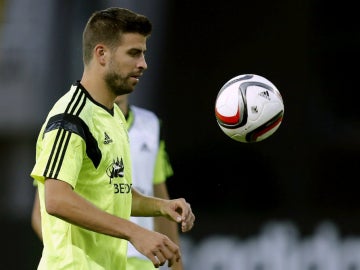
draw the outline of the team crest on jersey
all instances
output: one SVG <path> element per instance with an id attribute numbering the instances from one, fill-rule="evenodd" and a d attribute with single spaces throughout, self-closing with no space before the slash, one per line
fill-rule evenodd
<path id="1" fill-rule="evenodd" d="M 119 177 L 124 177 L 124 166 L 122 158 L 119 161 L 118 157 L 116 160 L 113 160 L 112 164 L 108 166 L 108 167 L 106 170 L 107 175 L 109 176 L 110 180 L 109 184 L 111 184 L 113 179 Z"/>

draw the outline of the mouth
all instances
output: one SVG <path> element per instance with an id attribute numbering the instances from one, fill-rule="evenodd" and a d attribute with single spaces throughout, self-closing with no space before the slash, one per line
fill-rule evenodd
<path id="1" fill-rule="evenodd" d="M 143 75 L 141 74 L 136 74 L 129 76 L 134 79 L 138 82 L 139 81 L 141 76 Z"/>
<path id="2" fill-rule="evenodd" d="M 137 82 L 135 83 L 139 82 L 139 77 L 136 77 L 132 76 L 131 78 Z"/>
<path id="3" fill-rule="evenodd" d="M 140 81 L 140 76 L 133 76 L 135 75 L 129 77 L 129 78 L 131 82 L 131 83 L 135 85 L 136 84 Z"/>

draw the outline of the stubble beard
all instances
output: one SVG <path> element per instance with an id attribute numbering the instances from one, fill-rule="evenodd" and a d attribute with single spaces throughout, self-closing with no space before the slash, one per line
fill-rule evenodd
<path id="1" fill-rule="evenodd" d="M 134 87 L 128 84 L 127 82 L 127 78 L 122 76 L 118 74 L 113 72 L 110 72 L 105 75 L 104 79 L 108 89 L 117 96 L 130 93 L 133 91 Z"/>

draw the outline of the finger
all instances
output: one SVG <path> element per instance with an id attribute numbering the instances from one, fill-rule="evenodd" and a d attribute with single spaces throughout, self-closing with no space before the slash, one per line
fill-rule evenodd
<path id="1" fill-rule="evenodd" d="M 152 255 L 154 256 L 149 257 L 153 264 L 155 268 L 159 268 L 160 264 L 158 257 L 156 255 Z"/>
<path id="2" fill-rule="evenodd" d="M 161 251 L 159 251 L 154 254 L 156 259 L 157 259 L 158 263 L 158 266 L 160 266 L 164 265 L 167 259 L 165 258 Z"/>
<path id="3" fill-rule="evenodd" d="M 165 247 L 162 251 L 163 254 L 168 260 L 171 265 L 176 262 L 180 261 L 181 257 L 180 248 L 174 243 L 170 241 L 168 241 L 165 243 Z"/>
<path id="4" fill-rule="evenodd" d="M 193 222 L 195 217 L 189 205 L 186 210 L 187 211 L 184 211 L 183 215 L 182 219 L 183 217 L 183 222 L 190 223 L 192 223 Z"/>
<path id="5" fill-rule="evenodd" d="M 182 231 L 185 232 L 191 230 L 193 228 L 195 220 L 195 216 L 191 213 L 183 223 L 182 221 Z"/>
<path id="6" fill-rule="evenodd" d="M 183 220 L 184 213 L 183 206 L 181 203 L 181 200 L 177 199 L 179 200 L 174 200 L 173 209 L 170 209 L 173 211 L 169 211 L 168 214 L 170 218 L 174 221 L 178 223 L 181 223 Z"/>
<path id="7" fill-rule="evenodd" d="M 175 262 L 179 262 L 180 260 L 180 254 L 177 252 L 172 252 L 168 249 L 169 250 L 164 251 L 164 254 L 166 253 L 166 255 L 164 255 L 167 259 L 168 263 L 167 262 L 168 267 L 171 267 Z"/>
<path id="8" fill-rule="evenodd" d="M 177 211 L 175 211 L 177 215 L 176 220 L 178 223 L 183 222 L 187 219 L 190 213 L 192 213 L 191 210 L 190 205 L 182 200 L 179 199 L 177 203 L 176 210 Z"/>

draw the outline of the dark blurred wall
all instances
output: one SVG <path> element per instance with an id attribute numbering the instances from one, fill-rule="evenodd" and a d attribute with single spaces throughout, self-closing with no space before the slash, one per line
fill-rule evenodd
<path id="1" fill-rule="evenodd" d="M 169 182 L 171 197 L 184 197 L 191 203 L 197 218 L 195 229 L 188 234 L 195 239 L 218 233 L 236 234 L 241 237 L 253 234 L 267 221 L 286 219 L 293 221 L 302 233 L 306 234 L 324 220 L 333 220 L 343 234 L 360 234 L 360 200 L 358 195 L 359 139 L 360 132 L 357 76 L 360 42 L 358 15 L 353 2 L 348 1 L 332 4 L 323 0 L 309 1 L 223 1 L 217 5 L 204 1 L 167 1 L 166 9 L 161 1 L 144 3 L 136 10 L 150 14 L 155 27 L 147 53 L 149 68 L 137 90 L 134 101 L 155 110 L 164 121 L 168 151 L 176 174 Z M 40 255 L 41 246 L 30 228 L 30 214 L 33 192 L 31 181 L 26 179 L 33 163 L 37 128 L 33 122 L 40 123 L 52 102 L 80 75 L 80 32 L 87 17 L 94 10 L 103 5 L 115 5 L 117 1 L 76 1 L 40 1 L 44 5 L 35 5 L 29 0 L 18 0 L 11 2 L 19 8 L 23 7 L 23 16 L 13 10 L 11 14 L 18 24 L 26 25 L 24 35 L 10 29 L 7 33 L 13 33 L 12 38 L 1 37 L 0 66 L 1 116 L 1 167 L 3 176 L 0 193 L 2 228 L 9 236 L 4 245 L 8 248 L 1 265 L 9 269 L 17 262 L 17 269 L 34 269 Z M 285 114 L 283 123 L 274 135 L 261 143 L 251 144 L 238 143 L 225 136 L 216 123 L 214 113 L 215 98 L 222 85 L 233 76 L 252 72 L 266 77 L 278 87 L 285 101 Z M 1 11 L 0 33 L 4 33 L 9 14 Z M 32 24 L 39 27 L 37 32 L 29 32 Z M 8 7 L 9 1 L 0 1 L 2 7 Z M 51 18 L 52 25 L 43 23 L 46 18 Z M 46 10 L 36 17 L 32 12 Z M 157 16 L 155 11 L 161 11 L 162 17 Z M 22 121 L 24 125 L 14 125 Z"/>
<path id="2" fill-rule="evenodd" d="M 321 1 L 224 1 L 214 6 L 203 1 L 182 1 L 173 3 L 169 19 L 169 29 L 166 52 L 164 56 L 163 81 L 160 112 L 168 129 L 168 148 L 174 165 L 175 175 L 171 182 L 173 196 L 184 196 L 191 201 L 200 221 L 195 234 L 218 231 L 243 233 L 255 231 L 266 220 L 286 218 L 292 219 L 305 231 L 324 219 L 334 220 L 345 232 L 360 232 L 360 200 L 358 196 L 359 126 L 358 86 L 355 80 L 359 61 L 359 24 L 354 6 L 348 1 L 339 5 Z M 285 101 L 285 113 L 284 120 L 276 134 L 267 140 L 260 143 L 248 145 L 232 141 L 221 132 L 215 121 L 214 105 L 217 92 L 226 81 L 235 75 L 253 73 L 267 77 L 279 88 Z"/>

